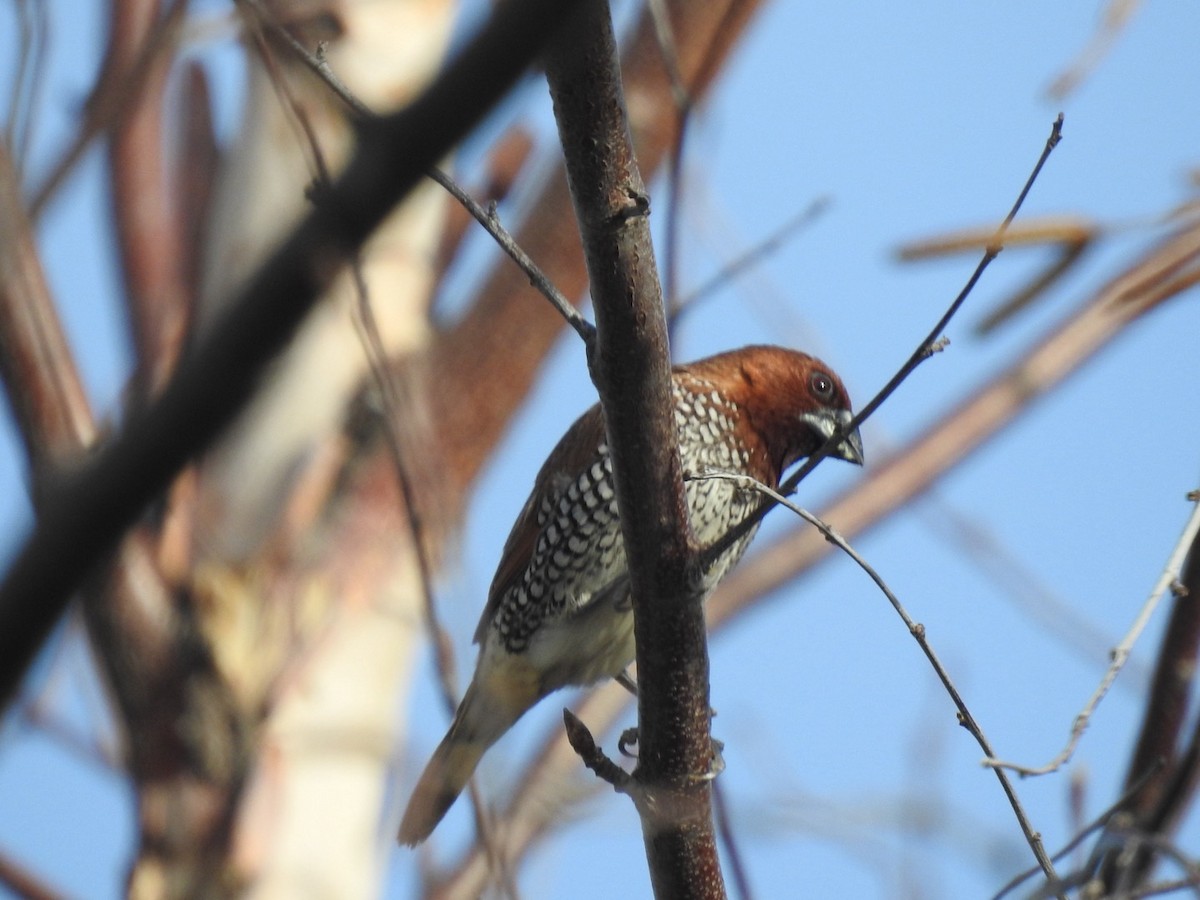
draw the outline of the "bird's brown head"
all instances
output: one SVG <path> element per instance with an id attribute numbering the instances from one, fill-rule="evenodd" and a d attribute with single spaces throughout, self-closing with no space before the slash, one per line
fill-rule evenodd
<path id="1" fill-rule="evenodd" d="M 774 482 L 792 464 L 814 453 L 838 430 L 844 430 L 852 420 L 851 405 L 843 383 L 828 365 L 807 354 L 775 346 L 750 346 L 712 357 L 684 368 L 721 386 L 722 391 L 739 405 L 745 414 L 740 423 L 745 444 L 763 454 L 758 464 L 765 464 L 765 473 Z M 830 455 L 859 465 L 863 464 L 863 449 L 860 435 L 856 429 L 842 438 Z"/>

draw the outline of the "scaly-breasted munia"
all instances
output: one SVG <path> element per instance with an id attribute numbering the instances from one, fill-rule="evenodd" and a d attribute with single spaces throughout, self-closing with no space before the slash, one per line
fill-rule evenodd
<path id="1" fill-rule="evenodd" d="M 584 685 L 621 674 L 635 657 L 630 588 L 604 423 L 598 404 L 583 414 L 564 435 L 545 462 L 507 540 L 475 637 L 481 648 L 475 674 L 450 727 L 419 780 L 400 825 L 399 841 L 412 846 L 428 837 L 467 783 L 484 752 L 542 697 L 566 685 Z M 775 488 L 787 467 L 812 453 L 851 419 L 850 404 L 841 381 L 826 365 L 807 355 L 778 347 L 752 346 L 676 367 L 673 374 L 674 413 L 692 530 L 700 546 L 711 545 L 755 510 L 760 497 L 728 480 L 688 480 L 688 476 L 722 471 L 751 476 Z M 755 534 L 753 528 L 714 562 L 705 583 L 714 587 L 738 560 Z M 858 431 L 846 434 L 832 455 L 860 465 L 864 456 Z"/>

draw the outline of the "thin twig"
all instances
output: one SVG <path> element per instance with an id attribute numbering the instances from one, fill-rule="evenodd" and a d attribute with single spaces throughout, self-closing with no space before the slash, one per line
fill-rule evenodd
<path id="1" fill-rule="evenodd" d="M 721 480 L 730 481 L 742 489 L 757 491 L 793 512 L 815 527 L 831 542 L 854 560 L 885 595 L 921 648 L 957 709 L 959 722 L 972 736 L 990 758 L 994 755 L 989 742 L 968 708 L 957 688 L 926 638 L 925 627 L 911 618 L 898 598 L 874 568 L 830 526 L 811 513 L 790 501 L 779 492 L 750 476 L 724 472 L 710 472 L 691 476 L 692 480 Z M 1041 869 L 1052 884 L 1057 883 L 1058 878 L 1050 858 L 1046 853 L 1040 834 L 1032 826 L 1007 775 L 1001 769 L 994 769 L 1028 843 Z"/>
<path id="2" fill-rule="evenodd" d="M 671 297 L 671 305 L 668 312 L 672 325 L 676 325 L 682 316 L 697 304 L 739 277 L 776 252 L 797 232 L 823 214 L 830 204 L 829 197 L 818 197 L 768 236 L 731 261 L 722 266 L 720 270 L 682 297 Z"/>
<path id="3" fill-rule="evenodd" d="M 731 879 L 736 891 L 736 895 L 743 900 L 753 900 L 754 894 L 750 884 L 748 871 L 735 832 L 729 808 L 729 802 L 720 779 L 715 779 L 713 783 L 713 801 L 714 815 L 718 836 L 724 846 L 726 859 L 730 862 Z"/>
<path id="4" fill-rule="evenodd" d="M 1138 793 L 1161 766 L 1157 766 L 1150 770 L 1112 804 L 1088 824 L 1078 830 L 1072 838 L 1050 857 L 1056 861 L 1061 859 L 1078 847 L 1088 836 L 1097 830 L 1106 826 L 1113 817 Z M 1034 866 L 1018 874 L 994 895 L 990 900 L 1000 900 L 1024 881 L 1041 871 L 1039 867 Z"/>
<path id="5" fill-rule="evenodd" d="M 1074 721 L 1068 741 L 1062 751 L 1048 763 L 1039 767 L 1031 767 L 998 759 L 991 755 L 983 763 L 996 769 L 1005 768 L 1024 776 L 1042 775 L 1054 772 L 1071 758 L 1096 709 L 1104 698 L 1126 662 L 1134 645 L 1152 616 L 1165 593 L 1177 581 L 1184 558 L 1200 530 L 1200 490 L 1189 493 L 1189 499 L 1195 504 L 1191 514 L 1164 568 L 1126 635 L 1111 653 L 1111 662 L 1099 684 Z"/>
<path id="6" fill-rule="evenodd" d="M 939 348 L 943 332 L 970 294 L 986 269 L 1003 248 L 1004 235 L 1021 207 L 1050 154 L 1061 140 L 1064 116 L 1060 113 L 1056 118 L 1041 154 L 1012 207 L 1000 225 L 972 274 L 953 302 L 897 372 L 848 424 L 839 429 L 780 486 L 779 493 L 784 496 L 794 493 L 798 484 L 842 442 L 845 435 L 859 428 L 931 354 Z M 706 563 L 717 558 L 758 523 L 775 503 L 768 501 L 705 551 L 704 558 Z"/>
<path id="7" fill-rule="evenodd" d="M 126 70 L 106 66 L 86 104 L 79 131 L 50 168 L 49 173 L 34 192 L 29 204 L 30 219 L 37 220 L 49 202 L 65 182 L 93 141 L 119 118 L 136 98 L 150 68 L 175 45 L 187 0 L 174 0 L 140 50 L 136 60 Z"/>
<path id="8" fill-rule="evenodd" d="M 673 328 L 674 320 L 670 313 L 675 304 L 675 298 L 678 285 L 679 249 L 679 226 L 682 202 L 683 155 L 693 102 L 691 94 L 684 83 L 679 64 L 677 46 L 668 13 L 663 0 L 648 0 L 647 6 L 660 56 L 667 71 L 678 121 L 667 167 L 667 189 L 668 195 L 665 232 L 665 259 L 663 283 L 663 294 L 666 299 L 669 323 Z"/>
<path id="9" fill-rule="evenodd" d="M 1134 877 L 1135 868 L 1122 865 L 1121 872 L 1125 878 L 1114 886 L 1097 884 L 1097 888 L 1103 891 L 1103 896 L 1127 900 L 1131 898 L 1160 895 L 1184 887 L 1191 887 L 1194 895 L 1200 896 L 1200 865 L 1185 854 L 1172 842 L 1161 835 L 1130 828 L 1110 828 L 1108 835 L 1124 844 L 1122 853 L 1132 857 L 1147 849 L 1155 854 L 1169 858 L 1187 873 L 1185 879 L 1175 882 L 1138 886 Z M 1095 882 L 1091 871 L 1085 869 L 1066 878 L 1059 886 L 1067 889 L 1085 885 L 1090 889 Z M 1031 895 L 1030 900 L 1040 900 L 1048 895 L 1046 886 Z M 1101 896 L 1097 889 L 1083 896 Z M 1170 885 L 1169 891 L 1164 885 Z"/>
<path id="10" fill-rule="evenodd" d="M 435 166 L 428 169 L 425 174 L 446 190 L 493 238 L 500 247 L 527 276 L 532 286 L 544 295 L 589 348 L 595 337 L 595 328 L 554 285 L 501 224 L 494 208 L 485 208 L 477 202 L 443 170 Z M 375 121 L 378 115 L 358 98 L 331 68 L 322 48 L 314 55 L 288 31 L 272 19 L 262 8 L 260 0 L 236 0 L 242 5 L 254 11 L 260 22 L 273 31 L 313 73 L 317 75 L 347 107 L 359 122 Z"/>

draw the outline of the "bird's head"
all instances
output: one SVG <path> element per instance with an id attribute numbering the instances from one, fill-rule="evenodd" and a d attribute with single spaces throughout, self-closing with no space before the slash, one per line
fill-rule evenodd
<path id="1" fill-rule="evenodd" d="M 717 369 L 708 376 L 719 374 L 730 395 L 745 411 L 743 425 L 749 432 L 745 436 L 749 445 L 758 445 L 765 454 L 770 476 L 774 479 L 797 461 L 814 453 L 838 432 L 842 437 L 829 455 L 860 465 L 865 461 L 859 430 L 845 432 L 853 417 L 849 398 L 842 382 L 829 366 L 807 354 L 775 346 L 750 346 L 704 361 Z"/>

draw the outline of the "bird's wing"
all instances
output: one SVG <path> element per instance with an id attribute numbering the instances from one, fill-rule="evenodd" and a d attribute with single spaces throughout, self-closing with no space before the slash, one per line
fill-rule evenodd
<path id="1" fill-rule="evenodd" d="M 489 591 L 487 602 L 474 636 L 475 643 L 481 643 L 502 599 L 508 591 L 523 575 L 533 553 L 540 530 L 537 521 L 538 509 L 546 498 L 555 506 L 558 498 L 598 457 L 598 447 L 607 440 L 601 408 L 597 404 L 581 415 L 560 440 L 539 471 L 533 488 L 514 524 L 505 544 L 500 561 Z"/>

